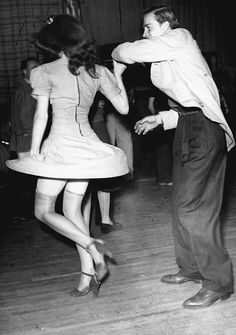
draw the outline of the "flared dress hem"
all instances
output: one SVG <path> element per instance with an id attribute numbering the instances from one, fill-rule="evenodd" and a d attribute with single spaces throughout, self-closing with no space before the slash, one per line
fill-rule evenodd
<path id="1" fill-rule="evenodd" d="M 116 150 L 116 155 L 106 156 L 103 158 L 98 159 L 94 158 L 86 159 L 86 161 L 80 160 L 82 161 L 75 164 L 61 164 L 57 162 L 49 161 L 45 160 L 44 155 L 38 155 L 36 158 L 28 153 L 24 153 L 19 159 L 7 160 L 6 164 L 8 168 L 21 173 L 29 174 L 41 177 L 51 178 L 56 179 L 86 179 L 109 178 L 121 176 L 126 174 L 129 172 L 127 163 L 126 162 L 126 158 L 123 152 Z"/>

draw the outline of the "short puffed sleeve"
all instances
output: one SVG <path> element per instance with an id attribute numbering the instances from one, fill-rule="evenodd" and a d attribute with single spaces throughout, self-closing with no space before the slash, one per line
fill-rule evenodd
<path id="1" fill-rule="evenodd" d="M 30 74 L 30 81 L 32 88 L 32 96 L 35 98 L 37 98 L 37 96 L 45 96 L 49 97 L 50 96 L 51 88 L 51 84 L 50 80 L 49 75 L 45 66 L 41 65 L 33 69 Z"/>
<path id="2" fill-rule="evenodd" d="M 118 85 L 116 80 L 114 76 L 109 69 L 103 66 L 101 66 L 101 70 L 100 83 L 99 91 L 107 98 L 109 99 L 114 97 L 120 94 L 121 90 Z"/>

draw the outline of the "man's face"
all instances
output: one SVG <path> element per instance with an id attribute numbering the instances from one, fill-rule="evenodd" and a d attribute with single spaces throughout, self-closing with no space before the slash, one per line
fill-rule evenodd
<path id="1" fill-rule="evenodd" d="M 164 34 L 169 28 L 169 22 L 167 22 L 167 21 L 161 24 L 157 21 L 154 14 L 153 13 L 149 13 L 144 16 L 143 25 L 144 30 L 143 37 L 149 39 L 154 39 Z"/>

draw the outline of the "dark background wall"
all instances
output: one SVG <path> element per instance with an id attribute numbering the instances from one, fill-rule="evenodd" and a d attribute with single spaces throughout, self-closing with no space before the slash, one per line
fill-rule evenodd
<path id="1" fill-rule="evenodd" d="M 47 0 L 0 0 L 0 105 L 4 107 L 4 113 L 9 109 L 14 91 L 18 80 L 21 75 L 20 68 L 20 60 L 25 57 L 38 55 L 34 45 L 33 35 L 44 24 L 47 17 L 52 14 L 68 13 L 72 9 L 67 5 L 71 2 L 74 6 L 75 14 L 82 19 L 86 28 L 96 40 L 98 44 L 103 46 L 110 45 L 124 41 L 131 41 L 141 37 L 141 14 L 144 9 L 154 5 L 161 5 L 163 1 L 156 0 Z M 213 55 L 221 71 L 229 70 L 232 77 L 235 70 L 235 55 L 232 51 L 232 23 L 234 19 L 232 8 L 230 7 L 231 1 L 226 1 L 227 7 L 218 6 L 213 0 L 166 0 L 165 2 L 173 6 L 182 26 L 190 30 L 206 56 L 210 62 Z"/>

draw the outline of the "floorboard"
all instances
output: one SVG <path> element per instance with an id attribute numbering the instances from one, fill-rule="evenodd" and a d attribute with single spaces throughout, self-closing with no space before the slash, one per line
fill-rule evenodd
<path id="1" fill-rule="evenodd" d="M 0 309 L 0 335 L 37 335 L 41 334 L 70 335 L 200 335 L 236 335 L 236 299 L 235 295 L 225 302 L 217 302 L 209 308 L 202 310 L 187 310 L 182 307 L 182 302 L 200 288 L 199 284 L 187 283 L 177 287 L 160 283 L 161 276 L 176 269 L 171 228 L 170 204 L 171 187 L 160 187 L 154 177 L 145 177 L 136 180 L 134 184 L 116 192 L 113 197 L 113 213 L 115 220 L 122 223 L 123 229 L 107 235 L 101 235 L 97 226 L 91 226 L 93 236 L 104 238 L 115 255 L 118 265 L 110 265 L 110 277 L 101 287 L 99 299 L 95 299 L 90 295 L 80 298 L 71 297 L 68 293 L 77 283 L 80 273 L 80 264 L 74 245 L 35 220 L 18 224 L 9 222 L 3 218 L 1 225 Z M 223 231 L 226 246 L 233 262 L 235 275 L 236 255 L 236 182 L 229 184 L 222 212 Z"/>

